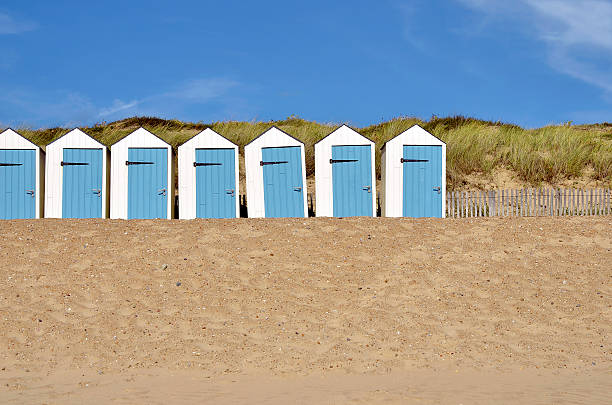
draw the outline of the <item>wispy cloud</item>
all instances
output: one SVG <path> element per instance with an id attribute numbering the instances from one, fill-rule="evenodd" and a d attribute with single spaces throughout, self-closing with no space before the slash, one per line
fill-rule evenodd
<path id="1" fill-rule="evenodd" d="M 546 46 L 548 64 L 557 71 L 603 89 L 607 93 L 612 93 L 612 2 L 605 0 L 519 0 L 513 1 L 491 0 L 457 0 L 465 6 L 482 13 L 490 18 L 508 20 L 516 23 L 518 28 L 528 30 L 535 38 Z"/>
<path id="2" fill-rule="evenodd" d="M 159 110 L 170 103 L 175 105 L 180 104 L 203 104 L 222 97 L 226 95 L 229 90 L 239 85 L 239 82 L 226 78 L 206 78 L 204 79 L 195 79 L 189 80 L 178 85 L 174 88 L 164 92 L 129 101 L 124 101 L 117 98 L 110 107 L 101 109 L 97 117 L 104 118 L 120 113 L 124 113 L 141 114 L 146 111 Z"/>
<path id="3" fill-rule="evenodd" d="M 0 34 L 17 34 L 25 32 L 34 30 L 38 28 L 38 24 L 34 22 L 25 20 L 18 21 L 13 18 L 9 15 L 5 13 L 0 13 Z"/>
<path id="4" fill-rule="evenodd" d="M 202 111 L 215 112 L 221 111 L 226 115 L 234 115 L 233 106 L 244 105 L 244 100 L 233 93 L 232 89 L 241 86 L 239 82 L 226 78 L 202 78 L 184 81 L 163 92 L 127 101 L 115 98 L 110 105 L 105 105 L 77 92 L 66 90 L 41 91 L 32 89 L 16 88 L 9 88 L 0 84 L 0 104 L 4 107 L 0 115 L 0 120 L 15 126 L 57 125 L 67 127 L 92 124 L 100 120 L 112 120 L 134 115 L 158 116 L 163 117 L 180 115 L 196 106 L 205 106 Z M 198 119 L 212 118 L 202 115 Z"/>

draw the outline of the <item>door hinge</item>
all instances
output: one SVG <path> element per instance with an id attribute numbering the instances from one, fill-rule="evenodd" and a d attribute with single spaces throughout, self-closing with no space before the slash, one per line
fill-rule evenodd
<path id="1" fill-rule="evenodd" d="M 89 163 L 75 162 L 67 162 L 61 161 L 61 166 L 76 166 L 89 165 Z"/>
<path id="2" fill-rule="evenodd" d="M 126 165 L 150 165 L 154 164 L 154 162 L 150 162 L 136 161 L 126 161 Z"/>
<path id="3" fill-rule="evenodd" d="M 20 166 L 24 164 L 16 163 L 0 163 L 0 167 L 18 166 Z"/>
<path id="4" fill-rule="evenodd" d="M 193 165 L 194 167 L 205 166 L 219 166 L 223 164 L 221 163 L 209 163 L 205 162 L 201 163 L 197 162 L 194 162 Z"/>
<path id="5" fill-rule="evenodd" d="M 402 163 L 419 162 L 427 162 L 430 160 L 422 159 L 407 159 L 401 158 L 400 161 Z"/>
<path id="6" fill-rule="evenodd" d="M 269 162 L 260 161 L 260 166 L 268 165 L 283 164 L 290 163 L 287 161 L 267 161 Z"/>
<path id="7" fill-rule="evenodd" d="M 356 162 L 359 160 L 357 159 L 331 159 L 329 160 L 330 164 L 338 163 L 351 162 Z"/>

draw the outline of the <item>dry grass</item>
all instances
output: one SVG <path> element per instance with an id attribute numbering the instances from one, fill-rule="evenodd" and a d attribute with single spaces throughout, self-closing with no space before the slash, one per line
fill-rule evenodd
<path id="1" fill-rule="evenodd" d="M 376 161 L 377 173 L 380 173 L 380 147 L 387 141 L 417 123 L 447 143 L 447 168 L 449 189 L 461 188 L 466 182 L 466 176 L 476 173 L 487 177 L 497 167 L 503 167 L 514 172 L 519 180 L 528 185 L 536 186 L 544 182 L 552 184 L 569 179 L 579 178 L 589 172 L 592 178 L 605 184 L 612 185 L 612 124 L 607 123 L 582 126 L 560 125 L 528 130 L 513 125 L 462 117 L 434 118 L 427 122 L 416 118 L 402 117 L 378 124 L 355 129 L 365 136 L 375 141 L 377 146 Z M 240 146 L 241 154 L 245 145 L 273 125 L 304 142 L 306 147 L 306 168 L 308 177 L 314 175 L 314 144 L 335 129 L 339 124 L 323 124 L 292 117 L 281 121 L 259 122 L 237 122 L 193 123 L 145 117 L 135 117 L 111 123 L 104 123 L 81 129 L 106 145 L 111 145 L 141 126 L 163 139 L 175 148 L 205 128 L 209 127 Z M 70 129 L 56 128 L 35 130 L 22 128 L 19 132 L 37 144 L 44 146 L 66 133 Z"/>

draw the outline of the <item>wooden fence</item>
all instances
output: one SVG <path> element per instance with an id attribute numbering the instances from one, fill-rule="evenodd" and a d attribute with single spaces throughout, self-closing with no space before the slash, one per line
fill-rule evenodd
<path id="1" fill-rule="evenodd" d="M 448 192 L 446 198 L 446 215 L 450 218 L 481 217 L 534 216 L 575 216 L 612 215 L 612 189 L 522 189 L 520 190 L 502 190 L 459 192 Z"/>

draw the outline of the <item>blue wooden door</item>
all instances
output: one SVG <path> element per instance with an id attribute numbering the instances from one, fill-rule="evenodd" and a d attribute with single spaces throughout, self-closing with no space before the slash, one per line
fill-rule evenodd
<path id="1" fill-rule="evenodd" d="M 35 218 L 37 192 L 36 187 L 36 150 L 16 150 L 2 149 L 0 152 L 0 219 L 20 219 Z"/>
<path id="2" fill-rule="evenodd" d="M 128 148 L 128 167 L 128 219 L 138 219 L 167 218 L 168 201 L 167 199 L 170 192 L 168 188 L 168 149 L 164 148 Z"/>
<path id="3" fill-rule="evenodd" d="M 304 204 L 301 151 L 301 147 L 272 147 L 268 148 L 262 148 L 262 160 L 260 163 L 263 167 L 264 192 L 265 214 L 266 217 L 304 217 Z"/>
<path id="4" fill-rule="evenodd" d="M 371 145 L 361 145 L 359 146 L 332 146 L 332 159 L 330 163 L 332 167 L 333 195 L 333 213 L 334 217 L 366 216 L 373 216 L 372 171 Z"/>
<path id="5" fill-rule="evenodd" d="M 234 149 L 218 148 L 220 149 L 196 149 L 195 153 L 196 181 L 196 218 L 236 218 L 236 212 L 235 158 L 235 153 Z"/>
<path id="6" fill-rule="evenodd" d="M 103 149 L 63 148 L 62 172 L 62 218 L 98 218 L 102 217 L 102 200 L 103 162 Z"/>
<path id="7" fill-rule="evenodd" d="M 403 148 L 403 157 L 401 161 L 403 166 L 403 216 L 408 217 L 442 217 L 442 199 L 444 190 L 441 189 L 442 185 L 442 150 L 441 146 L 411 146 L 405 145 Z"/>

